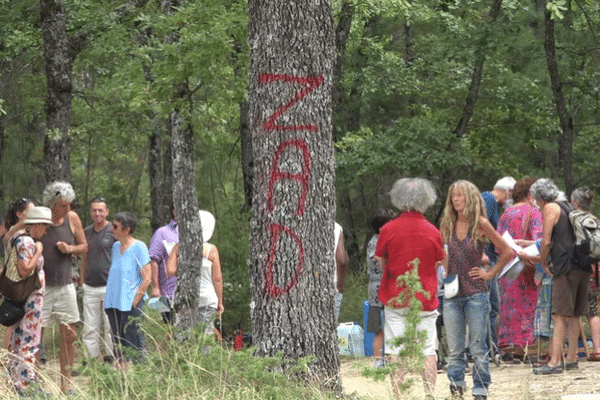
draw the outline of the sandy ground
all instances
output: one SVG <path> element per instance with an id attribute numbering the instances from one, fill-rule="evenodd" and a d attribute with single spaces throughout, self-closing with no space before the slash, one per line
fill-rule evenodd
<path id="1" fill-rule="evenodd" d="M 600 400 L 600 363 L 579 360 L 579 370 L 573 371 L 566 371 L 559 375 L 543 376 L 532 375 L 531 366 L 527 364 L 503 364 L 499 367 L 490 363 L 490 370 L 492 378 L 489 400 L 513 400 L 517 399 L 544 400 L 566 399 L 571 400 Z M 352 395 L 364 400 L 393 399 L 389 377 L 384 381 L 376 381 L 362 376 L 363 367 L 372 366 L 373 358 L 352 359 L 345 357 L 342 361 L 342 383 L 345 394 Z M 445 371 L 438 374 L 434 398 L 442 400 L 449 396 L 449 383 Z M 425 395 L 421 378 L 416 376 L 415 384 L 411 393 L 403 395 L 402 399 L 423 399 Z M 469 372 L 466 378 L 469 396 L 465 395 L 465 399 L 471 399 L 472 376 Z"/>

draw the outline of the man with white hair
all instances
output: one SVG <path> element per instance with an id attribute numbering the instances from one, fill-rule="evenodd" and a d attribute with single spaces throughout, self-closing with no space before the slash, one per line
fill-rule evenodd
<path id="1" fill-rule="evenodd" d="M 85 254 L 88 249 L 87 241 L 81 221 L 77 213 L 71 210 L 71 204 L 75 199 L 75 194 L 71 184 L 64 182 L 52 182 L 47 185 L 43 192 L 43 203 L 51 209 L 53 225 L 49 226 L 46 233 L 40 240 L 43 245 L 44 268 L 46 283 L 46 289 L 42 311 L 42 323 L 43 329 L 49 326 L 53 319 L 60 324 L 60 357 L 61 389 L 62 393 L 68 393 L 71 371 L 74 364 L 74 343 L 77 339 L 76 326 L 80 319 L 76 296 L 75 286 L 72 277 L 72 254 Z"/>
<path id="2" fill-rule="evenodd" d="M 496 229 L 501 212 L 500 211 L 503 206 L 508 203 L 511 198 L 511 193 L 516 182 L 514 178 L 509 176 L 505 176 L 497 181 L 492 191 L 482 192 L 482 196 L 485 202 L 487 217 L 492 226 Z M 493 344 L 491 350 L 494 355 L 498 353 L 497 320 L 500 309 L 500 296 L 498 282 L 498 278 L 494 277 L 490 282 L 490 303 L 491 307 L 490 316 L 490 322 L 491 336 Z M 492 244 L 488 243 L 485 248 L 485 253 L 490 261 L 490 269 L 497 262 L 497 255 Z"/>

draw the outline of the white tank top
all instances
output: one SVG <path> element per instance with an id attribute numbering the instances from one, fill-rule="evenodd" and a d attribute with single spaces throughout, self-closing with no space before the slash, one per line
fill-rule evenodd
<path id="1" fill-rule="evenodd" d="M 200 282 L 200 294 L 199 305 L 202 307 L 217 308 L 218 304 L 218 298 L 212 278 L 212 262 L 207 258 L 208 252 L 204 256 L 204 250 L 203 255 L 201 267 Z M 211 246 L 207 243 L 205 243 L 204 246 L 210 248 Z"/>

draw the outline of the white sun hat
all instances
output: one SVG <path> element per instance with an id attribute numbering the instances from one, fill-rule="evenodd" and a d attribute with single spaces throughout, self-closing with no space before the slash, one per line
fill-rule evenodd
<path id="1" fill-rule="evenodd" d="M 214 231 L 216 221 L 214 216 L 209 212 L 205 210 L 199 210 L 199 214 L 201 222 L 203 241 L 208 242 L 212 236 Z"/>

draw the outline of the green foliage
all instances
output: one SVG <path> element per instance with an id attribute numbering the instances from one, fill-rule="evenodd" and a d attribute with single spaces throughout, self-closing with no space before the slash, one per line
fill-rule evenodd
<path id="1" fill-rule="evenodd" d="M 421 321 L 420 315 L 422 308 L 422 303 L 417 299 L 416 294 L 420 293 L 429 298 L 431 294 L 424 291 L 418 274 L 418 269 L 420 260 L 417 258 L 408 263 L 412 267 L 410 271 L 397 277 L 397 286 L 404 286 L 406 289 L 397 298 L 392 300 L 403 304 L 408 298 L 408 312 L 405 318 L 406 322 L 406 327 L 403 334 L 390 340 L 395 347 L 400 347 L 398 354 L 399 361 L 390 363 L 387 368 L 367 368 L 363 371 L 363 375 L 378 380 L 384 379 L 386 374 L 397 369 L 402 369 L 410 373 L 419 373 L 423 370 L 425 361 L 424 351 L 427 338 L 427 332 L 417 330 L 417 326 Z M 407 379 L 399 384 L 401 392 L 408 390 L 415 382 L 411 379 Z"/>
<path id="2" fill-rule="evenodd" d="M 162 323 L 159 315 L 151 312 L 151 317 L 143 324 L 148 348 L 147 360 L 132 367 L 127 374 L 121 373 L 107 365 L 92 361 L 81 369 L 88 383 L 77 388 L 82 392 L 81 397 L 89 399 L 139 399 L 178 398 L 201 399 L 262 399 L 267 400 L 300 399 L 325 399 L 333 397 L 308 386 L 293 376 L 306 370 L 307 360 L 301 360 L 297 365 L 288 365 L 285 373 L 280 373 L 282 358 L 253 357 L 254 348 L 237 351 L 223 348 L 214 342 L 214 338 L 205 336 L 199 331 L 195 331 L 192 339 L 182 342 L 172 339 L 174 332 Z"/>

